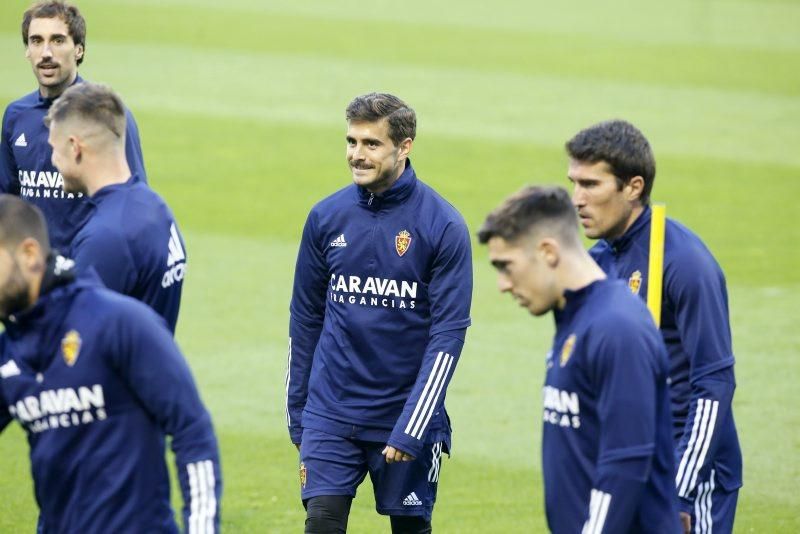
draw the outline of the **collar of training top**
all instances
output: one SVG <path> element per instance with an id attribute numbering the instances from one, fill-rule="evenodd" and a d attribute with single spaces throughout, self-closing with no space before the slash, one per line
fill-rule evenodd
<path id="1" fill-rule="evenodd" d="M 68 285 L 75 280 L 75 265 L 73 260 L 61 256 L 57 251 L 51 251 L 46 260 L 46 264 L 40 287 L 39 297 L 34 305 L 16 314 L 9 316 L 4 322 L 7 331 L 13 336 L 19 329 L 23 329 L 28 324 L 47 314 L 48 303 L 51 299 L 51 293 L 58 293 L 57 288 Z"/>
<path id="2" fill-rule="evenodd" d="M 583 303 L 592 292 L 609 279 L 605 278 L 596 280 L 581 288 L 573 290 L 568 289 L 564 291 L 564 295 L 566 302 L 564 308 L 560 310 L 556 309 L 553 310 L 555 321 L 557 325 L 562 324 L 569 321 L 577 312 L 581 308 Z"/>
<path id="3" fill-rule="evenodd" d="M 607 241 L 609 245 L 616 254 L 627 249 L 640 233 L 649 225 L 651 218 L 651 209 L 649 205 L 644 208 L 644 209 L 640 215 L 626 232 L 621 237 Z"/>
<path id="4" fill-rule="evenodd" d="M 53 98 L 42 97 L 41 92 L 37 92 L 39 99 L 39 103 L 45 107 L 49 108 L 57 97 Z M 78 75 L 74 81 L 71 86 L 85 81 Z"/>
<path id="5" fill-rule="evenodd" d="M 127 179 L 125 182 L 107 185 L 99 189 L 90 197 L 89 201 L 94 204 L 98 203 L 100 201 L 105 197 L 112 194 L 117 191 L 126 189 L 142 181 L 135 173 Z"/>
<path id="6" fill-rule="evenodd" d="M 408 198 L 415 188 L 417 180 L 410 159 L 408 159 L 404 170 L 396 182 L 385 192 L 377 195 L 372 193 L 363 187 L 357 185 L 358 197 L 358 203 L 371 209 L 377 209 L 402 203 Z"/>

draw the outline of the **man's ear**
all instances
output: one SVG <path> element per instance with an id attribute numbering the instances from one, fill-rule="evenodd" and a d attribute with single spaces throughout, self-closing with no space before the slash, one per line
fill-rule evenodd
<path id="1" fill-rule="evenodd" d="M 413 144 L 413 140 L 410 138 L 406 138 L 398 144 L 399 151 L 398 155 L 400 159 L 406 159 L 409 155 L 411 151 Z"/>
<path id="2" fill-rule="evenodd" d="M 83 145 L 81 138 L 76 135 L 70 135 L 68 139 L 73 160 L 77 163 L 80 163 L 82 159 Z"/>
<path id="3" fill-rule="evenodd" d="M 554 238 L 546 237 L 541 240 L 537 246 L 537 252 L 540 259 L 545 262 L 545 264 L 554 269 L 558 264 L 560 260 L 560 245 Z"/>
<path id="4" fill-rule="evenodd" d="M 626 185 L 623 189 L 624 189 L 626 196 L 626 200 L 631 201 L 637 200 L 641 201 L 644 190 L 645 183 L 643 177 L 639 176 L 634 176 Z"/>

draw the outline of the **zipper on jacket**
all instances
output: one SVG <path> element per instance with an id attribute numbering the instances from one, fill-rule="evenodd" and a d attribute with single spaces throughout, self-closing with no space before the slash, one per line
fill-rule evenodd
<path id="1" fill-rule="evenodd" d="M 369 197 L 367 205 L 370 206 L 371 206 L 374 199 L 375 195 L 374 193 L 370 193 L 370 197 Z"/>

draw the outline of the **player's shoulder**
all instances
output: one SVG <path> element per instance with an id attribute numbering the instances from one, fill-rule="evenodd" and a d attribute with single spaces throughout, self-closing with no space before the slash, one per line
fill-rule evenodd
<path id="1" fill-rule="evenodd" d="M 652 361 L 659 361 L 663 364 L 666 357 L 661 339 L 661 335 L 652 319 L 649 311 L 641 300 L 632 294 L 626 284 L 618 279 L 603 282 L 604 287 L 595 294 L 594 308 L 589 310 L 587 323 L 585 327 L 585 335 L 591 346 L 590 359 L 595 361 L 612 360 L 622 357 L 627 357 L 628 352 L 634 352 Z"/>
<path id="2" fill-rule="evenodd" d="M 127 185 L 125 191 L 126 197 L 126 201 L 138 207 L 149 210 L 161 210 L 168 209 L 166 202 L 161 196 L 140 178 L 134 177 Z"/>
<path id="3" fill-rule="evenodd" d="M 456 207 L 430 185 L 429 185 L 417 177 L 417 193 L 421 198 L 423 205 L 423 209 L 419 215 L 447 223 L 454 223 L 465 226 L 466 224 L 463 217 Z"/>
<path id="4" fill-rule="evenodd" d="M 666 270 L 698 271 L 698 275 L 704 271 L 721 272 L 719 265 L 710 250 L 698 235 L 682 223 L 672 219 L 667 219 L 665 229 L 664 258 Z"/>
<path id="5" fill-rule="evenodd" d="M 340 217 L 347 217 L 350 210 L 357 207 L 358 199 L 358 192 L 356 184 L 350 184 L 328 195 L 314 204 L 309 212 L 309 219 L 318 227 L 323 227 L 332 221 Z"/>
<path id="6" fill-rule="evenodd" d="M 120 222 L 125 222 L 121 226 L 127 234 L 140 232 L 153 225 L 161 224 L 166 220 L 172 220 L 172 212 L 162 197 L 139 178 L 133 177 L 126 183 L 113 186 L 114 190 L 98 204 L 97 216 Z"/>
<path id="7" fill-rule="evenodd" d="M 350 206 L 356 203 L 358 194 L 356 185 L 351 183 L 329 194 L 314 204 L 311 211 L 316 213 L 323 214 L 340 209 L 347 206 Z"/>
<path id="8" fill-rule="evenodd" d="M 611 246 L 605 239 L 600 239 L 590 247 L 588 251 L 591 257 L 596 260 L 604 255 L 611 250 Z"/>
<path id="9" fill-rule="evenodd" d="M 4 114 L 4 125 L 16 120 L 28 111 L 39 108 L 38 112 L 42 115 L 46 114 L 46 109 L 40 106 L 39 92 L 38 89 L 11 102 L 6 106 Z"/>
<path id="10" fill-rule="evenodd" d="M 150 307 L 138 300 L 109 289 L 102 284 L 93 270 L 89 273 L 85 274 L 79 283 L 79 287 L 76 295 L 77 305 L 72 307 L 77 313 L 85 315 L 87 320 L 94 322 L 100 322 L 107 326 L 116 328 L 122 325 L 130 325 L 136 322 L 156 322 L 161 318 Z"/>
<path id="11" fill-rule="evenodd" d="M 641 328 L 647 329 L 655 328 L 648 311 L 641 299 L 632 294 L 624 280 L 606 279 L 595 283 L 596 287 L 594 291 L 589 309 L 589 328 L 603 335 L 612 337 Z"/>

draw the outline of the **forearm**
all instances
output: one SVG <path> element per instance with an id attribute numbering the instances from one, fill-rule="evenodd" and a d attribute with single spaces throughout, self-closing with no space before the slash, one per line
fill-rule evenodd
<path id="1" fill-rule="evenodd" d="M 286 379 L 285 383 L 286 397 L 286 415 L 290 438 L 293 443 L 300 443 L 302 434 L 302 413 L 306 403 L 308 386 L 314 354 L 322 328 L 320 324 L 307 325 L 291 317 L 290 321 Z"/>
<path id="2" fill-rule="evenodd" d="M 600 533 L 629 532 L 645 483 L 640 480 L 628 478 L 608 472 L 607 474 L 601 475 L 595 483 L 590 496 L 590 503 L 587 522 L 584 526 L 584 532 Z"/>
<path id="3" fill-rule="evenodd" d="M 466 329 L 446 332 L 433 336 L 428 344 L 417 378 L 400 416 L 388 441 L 388 445 L 417 457 L 423 448 L 431 420 L 443 407 L 448 385 L 454 373 L 463 346 Z"/>
<path id="4" fill-rule="evenodd" d="M 735 384 L 733 377 L 733 368 L 729 367 L 697 379 L 692 385 L 692 395 L 683 435 L 679 443 L 676 455 L 678 460 L 676 484 L 679 496 L 685 499 L 689 497 L 698 483 L 698 475 L 713 458 L 723 436 L 719 429 L 729 415 Z"/>

